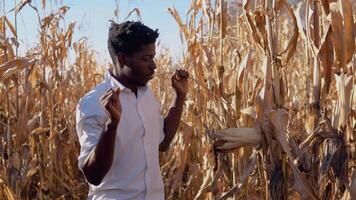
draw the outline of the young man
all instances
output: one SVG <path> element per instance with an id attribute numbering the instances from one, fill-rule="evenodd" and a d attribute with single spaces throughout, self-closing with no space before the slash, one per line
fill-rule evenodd
<path id="1" fill-rule="evenodd" d="M 148 27 L 139 22 L 128 21 L 120 24 L 112 23 L 109 31 L 108 48 L 113 61 L 113 69 L 108 71 L 104 81 L 83 97 L 78 104 L 76 113 L 77 131 L 81 147 L 78 164 L 90 186 L 88 199 L 145 199 L 160 200 L 164 199 L 164 189 L 159 167 L 159 151 L 167 150 L 178 128 L 186 95 L 188 91 L 188 71 L 178 69 L 172 77 L 172 85 L 176 94 L 172 106 L 164 119 L 160 114 L 160 104 L 155 98 L 147 83 L 153 77 L 156 67 L 154 60 L 155 52 L 155 43 L 159 34 Z"/>

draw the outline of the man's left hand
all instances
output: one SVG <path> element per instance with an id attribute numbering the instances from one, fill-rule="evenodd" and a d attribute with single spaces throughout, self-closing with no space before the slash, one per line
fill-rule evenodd
<path id="1" fill-rule="evenodd" d="M 188 77 L 189 79 L 189 74 L 186 70 L 182 69 L 177 69 L 175 73 L 172 77 L 172 87 L 175 89 L 177 96 L 184 97 L 186 96 L 188 91 L 189 86 Z"/>

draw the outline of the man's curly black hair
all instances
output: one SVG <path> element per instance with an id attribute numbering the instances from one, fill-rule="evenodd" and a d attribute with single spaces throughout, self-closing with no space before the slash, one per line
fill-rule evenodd
<path id="1" fill-rule="evenodd" d="M 112 21 L 111 20 L 111 25 L 109 29 L 108 42 L 108 48 L 111 58 L 115 64 L 116 57 L 118 53 L 125 53 L 131 55 L 140 49 L 142 45 L 150 44 L 155 42 L 159 35 L 158 30 L 159 29 L 153 30 L 140 22 L 128 21 L 118 24 Z"/>

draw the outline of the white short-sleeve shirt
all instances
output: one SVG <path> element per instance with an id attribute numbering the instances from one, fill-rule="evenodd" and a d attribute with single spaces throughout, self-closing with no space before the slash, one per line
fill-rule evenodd
<path id="1" fill-rule="evenodd" d="M 152 200 L 164 200 L 164 188 L 159 165 L 159 144 L 164 140 L 163 123 L 163 118 L 160 112 L 161 106 L 148 86 L 139 88 L 138 87 L 137 96 L 129 89 L 125 87 L 107 72 L 104 81 L 83 97 L 78 103 L 76 113 L 76 118 L 77 132 L 81 148 L 78 160 L 79 169 L 82 169 L 84 161 L 96 145 L 108 119 L 100 103 L 100 99 L 105 92 L 111 88 L 115 89 L 119 87 L 121 91 L 119 96 L 122 108 L 122 112 L 117 131 L 113 164 L 99 186 L 89 184 L 89 190 L 88 199 L 137 200 L 143 199 Z"/>

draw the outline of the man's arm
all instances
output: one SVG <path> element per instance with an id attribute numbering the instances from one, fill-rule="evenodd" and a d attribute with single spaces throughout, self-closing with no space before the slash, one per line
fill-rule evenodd
<path id="1" fill-rule="evenodd" d="M 180 121 L 182 113 L 184 103 L 188 90 L 189 83 L 188 82 L 189 75 L 187 71 L 185 70 L 177 70 L 175 74 L 172 77 L 172 87 L 175 89 L 176 95 L 173 101 L 174 101 L 171 108 L 170 108 L 166 117 L 164 120 L 164 134 L 165 136 L 159 147 L 160 152 L 161 151 L 167 151 L 174 137 L 179 126 Z"/>
<path id="2" fill-rule="evenodd" d="M 88 182 L 94 185 L 99 185 L 111 167 L 114 158 L 115 140 L 116 136 L 117 128 L 119 124 L 121 113 L 121 105 L 119 99 L 119 95 L 120 91 L 117 88 L 114 92 L 111 88 L 101 99 L 101 103 L 105 111 L 109 118 L 104 129 L 99 138 L 98 142 L 94 148 L 88 156 L 84 162 L 82 170 Z"/>
<path id="3" fill-rule="evenodd" d="M 165 136 L 164 139 L 160 145 L 159 148 L 160 151 L 167 151 L 169 147 L 169 146 L 173 139 L 179 126 L 180 121 L 182 113 L 184 103 L 185 99 L 185 96 L 176 96 L 176 97 L 172 106 L 169 110 L 167 115 L 164 120 L 164 132 Z"/>

